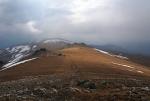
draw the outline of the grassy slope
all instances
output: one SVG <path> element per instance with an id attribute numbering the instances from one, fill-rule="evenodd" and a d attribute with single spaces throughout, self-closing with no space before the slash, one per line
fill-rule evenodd
<path id="1" fill-rule="evenodd" d="M 84 78 L 90 78 L 109 77 L 139 77 L 150 76 L 150 70 L 145 68 L 144 66 L 125 60 L 120 59 L 103 54 L 96 51 L 91 48 L 85 47 L 79 47 L 75 46 L 77 47 L 68 48 L 58 51 L 60 52 L 64 55 L 60 56 L 56 55 L 51 55 L 51 53 L 49 53 L 44 56 L 42 56 L 35 60 L 16 66 L 4 71 L 0 72 L 0 80 L 3 81 L 7 80 L 18 79 L 22 78 L 26 76 L 40 75 L 55 74 L 60 74 L 64 73 L 70 75 L 78 73 L 79 74 Z M 126 67 L 113 64 L 111 63 L 113 62 L 123 64 L 135 67 L 134 69 L 133 69 Z M 144 73 L 139 73 L 136 71 L 141 71 Z"/>

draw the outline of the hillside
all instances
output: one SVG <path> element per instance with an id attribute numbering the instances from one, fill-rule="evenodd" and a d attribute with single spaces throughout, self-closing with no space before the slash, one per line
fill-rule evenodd
<path id="1" fill-rule="evenodd" d="M 45 99 L 41 101 L 48 101 L 54 94 L 54 101 L 64 101 L 67 99 L 70 101 L 84 101 L 82 100 L 96 101 L 101 98 L 105 101 L 117 101 L 114 99 L 119 99 L 122 101 L 127 101 L 124 99 L 143 99 L 137 97 L 142 95 L 141 93 L 146 95 L 143 95 L 147 100 L 150 93 L 148 93 L 150 85 L 149 84 L 150 70 L 146 67 L 142 65 L 134 63 L 128 60 L 128 58 L 126 57 L 114 55 L 107 52 L 86 46 L 82 45 L 74 45 L 53 51 L 48 50 L 40 55 L 34 58 L 30 57 L 30 59 L 23 61 L 25 62 L 20 63 L 0 72 L 1 88 L 0 93 L 1 95 L 10 94 L 10 96 L 2 96 L 2 100 L 6 101 L 5 98 L 18 99 L 19 94 L 21 94 L 17 92 L 20 91 L 23 93 L 20 97 L 21 100 L 23 96 L 26 96 L 26 100 L 30 98 L 30 101 L 36 101 L 36 97 L 39 97 L 39 99 Z M 6 90 L 7 87 L 10 87 L 10 91 L 15 93 L 11 93 Z M 26 93 L 25 89 L 28 89 L 30 93 Z M 132 93 L 133 89 L 136 94 Z M 126 98 L 130 96 L 134 96 L 129 98 Z M 40 91 L 42 93 L 36 93 Z M 141 100 L 144 101 L 146 100 Z"/>
<path id="2" fill-rule="evenodd" d="M 20 78 L 25 76 L 40 75 L 55 73 L 59 73 L 72 72 L 73 69 L 75 69 L 75 71 L 83 72 L 83 74 L 85 73 L 89 73 L 90 76 L 90 72 L 94 74 L 114 75 L 131 76 L 149 76 L 150 74 L 150 70 L 145 67 L 141 65 L 136 64 L 124 59 L 119 58 L 105 54 L 93 49 L 94 48 L 83 47 L 75 46 L 77 47 L 73 47 L 60 50 L 54 53 L 49 52 L 44 54 L 40 57 L 37 57 L 37 59 L 18 65 L 4 71 L 1 71 L 1 72 L 0 76 L 1 80 L 5 79 L 5 74 L 7 78 L 6 79 L 12 78 L 10 79 Z"/>

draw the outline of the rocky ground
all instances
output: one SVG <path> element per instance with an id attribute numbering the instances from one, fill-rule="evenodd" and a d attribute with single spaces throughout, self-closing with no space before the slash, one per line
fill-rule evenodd
<path id="1" fill-rule="evenodd" d="M 13 81 L 1 82 L 0 85 L 0 101 L 150 101 L 150 81 L 145 79 L 121 78 L 110 78 L 90 79 L 85 79 L 72 76 L 66 76 L 62 74 L 58 75 L 59 74 L 55 75 L 40 76 L 32 77 L 26 77 L 23 79 Z"/>

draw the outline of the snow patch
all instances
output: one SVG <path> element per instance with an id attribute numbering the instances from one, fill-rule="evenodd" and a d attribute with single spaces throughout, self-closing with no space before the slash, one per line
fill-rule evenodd
<path id="1" fill-rule="evenodd" d="M 51 40 L 47 40 L 42 43 L 46 43 L 44 44 L 48 43 L 54 43 L 62 41 L 58 39 L 53 39 Z"/>
<path id="2" fill-rule="evenodd" d="M 111 54 L 105 51 L 99 49 L 95 49 L 95 50 L 104 54 L 106 54 L 112 56 Z"/>
<path id="3" fill-rule="evenodd" d="M 116 63 L 112 62 L 113 64 L 126 67 L 131 68 L 133 70 L 129 70 L 127 71 L 131 71 L 135 70 L 135 67 L 123 64 Z M 138 70 L 136 72 L 143 74 L 145 72 Z"/>
<path id="4" fill-rule="evenodd" d="M 30 51 L 30 47 L 28 46 L 19 47 L 21 48 L 21 52 L 20 50 L 21 53 Z"/>
<path id="5" fill-rule="evenodd" d="M 25 57 L 28 56 L 30 51 L 31 51 L 31 47 L 28 45 L 19 45 L 21 46 L 17 46 L 10 48 L 6 48 L 7 51 L 12 54 L 11 57 L 10 61 L 1 68 L 3 68 L 8 67 L 18 62 Z"/>
<path id="6" fill-rule="evenodd" d="M 110 56 L 119 58 L 123 59 L 127 59 L 129 58 L 119 55 L 113 55 L 108 52 L 98 49 L 95 48 L 94 50 L 95 50 L 102 53 Z"/>
<path id="7" fill-rule="evenodd" d="M 74 92 L 81 92 L 81 90 L 77 88 L 71 87 L 69 88 Z"/>
<path id="8" fill-rule="evenodd" d="M 30 46 L 26 45 L 19 45 L 21 46 L 17 46 L 10 49 L 11 48 L 6 48 L 7 51 L 11 53 L 18 53 L 16 52 L 22 53 L 30 51 L 31 47 L 30 49 Z"/>
<path id="9" fill-rule="evenodd" d="M 35 45 L 31 48 L 33 49 L 37 48 L 37 45 Z"/>
<path id="10" fill-rule="evenodd" d="M 126 67 L 133 69 L 135 68 L 135 67 L 123 64 L 116 63 L 112 62 L 113 64 Z"/>
<path id="11" fill-rule="evenodd" d="M 136 71 L 139 73 L 143 74 L 145 72 L 141 71 Z"/>
<path id="12" fill-rule="evenodd" d="M 24 56 L 21 54 L 16 54 L 14 57 L 16 58 Z"/>
<path id="13" fill-rule="evenodd" d="M 127 59 L 129 58 L 119 55 L 112 55 L 115 57 L 123 59 Z"/>
<path id="14" fill-rule="evenodd" d="M 26 60 L 25 60 L 15 63 L 11 62 L 13 63 L 9 63 L 5 65 L 4 65 L 2 70 L 0 70 L 1 71 L 5 70 L 12 67 L 16 66 L 20 64 L 27 63 L 25 62 L 31 61 L 36 59 L 38 58 L 34 58 Z"/>

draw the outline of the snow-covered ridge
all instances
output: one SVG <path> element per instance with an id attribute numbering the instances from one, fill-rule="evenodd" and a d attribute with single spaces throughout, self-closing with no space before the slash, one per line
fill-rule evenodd
<path id="1" fill-rule="evenodd" d="M 51 43 L 60 42 L 60 40 L 54 39 L 52 40 L 46 40 L 42 43 Z"/>
<path id="2" fill-rule="evenodd" d="M 44 44 L 51 43 L 56 43 L 60 42 L 69 43 L 71 44 L 72 42 L 67 40 L 59 39 L 47 39 L 49 40 L 44 40 L 43 42 Z"/>
<path id="3" fill-rule="evenodd" d="M 7 48 L 5 49 L 11 53 L 21 52 L 20 53 L 31 51 L 30 50 L 31 47 L 27 45 L 22 45 L 18 46 L 10 48 Z"/>
<path id="4" fill-rule="evenodd" d="M 15 63 L 19 61 L 23 58 L 27 56 L 28 56 L 28 55 L 31 50 L 31 46 L 27 45 L 19 45 L 21 46 L 17 46 L 10 48 L 5 49 L 11 54 L 12 54 L 12 56 L 8 64 L 5 65 L 7 65 Z"/>
<path id="5" fill-rule="evenodd" d="M 68 44 L 72 44 L 73 42 L 67 40 L 56 38 L 58 39 L 54 38 L 56 39 L 52 38 L 54 39 L 48 39 L 44 41 L 45 40 L 38 42 L 37 42 L 26 44 L 20 45 L 9 47 L 5 49 L 0 50 L 0 59 L 6 63 L 0 68 L 4 69 L 21 61 L 21 60 L 25 60 L 24 59 L 29 57 L 27 56 L 32 56 L 32 53 L 33 55 L 35 51 L 40 49 L 41 48 L 53 49 L 57 49 L 58 47 L 58 49 L 68 45 Z"/>
<path id="6" fill-rule="evenodd" d="M 9 63 L 3 66 L 3 69 L 1 70 L 0 71 L 2 71 L 12 67 L 16 66 L 20 64 L 27 63 L 25 62 L 31 61 L 36 59 L 38 58 L 33 58 L 31 59 L 25 60 L 15 63 Z"/>
<path id="7" fill-rule="evenodd" d="M 1 68 L 4 68 L 8 66 L 16 63 L 22 60 L 31 55 L 37 50 L 41 48 L 46 48 L 50 49 L 53 48 L 64 47 L 66 45 L 71 43 L 72 42 L 62 39 L 46 39 L 48 40 L 32 43 L 26 44 L 14 46 L 13 47 L 9 47 L 7 48 L 2 50 L 2 52 L 0 49 L 0 59 L 6 62 L 6 64 Z"/>
<path id="8" fill-rule="evenodd" d="M 19 46 L 15 46 L 10 48 L 6 48 L 5 51 L 6 51 L 8 56 L 10 57 L 7 63 L 8 64 L 6 64 L 2 67 L 2 71 L 3 70 L 12 66 L 26 57 L 30 55 L 31 55 L 31 51 L 36 50 L 34 49 L 38 46 L 34 45 L 17 45 Z"/>
<path id="9" fill-rule="evenodd" d="M 119 55 L 115 55 L 111 54 L 108 52 L 98 49 L 95 48 L 93 49 L 99 52 L 110 56 L 119 58 L 123 59 L 127 59 L 129 58 Z"/>

